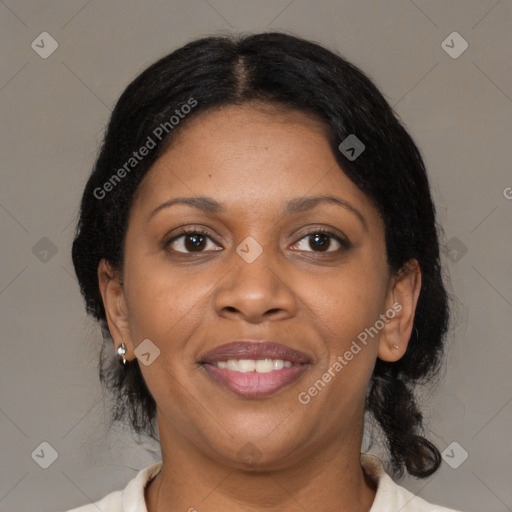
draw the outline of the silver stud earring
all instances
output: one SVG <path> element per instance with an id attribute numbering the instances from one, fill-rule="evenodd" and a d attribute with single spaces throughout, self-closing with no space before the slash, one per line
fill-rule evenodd
<path id="1" fill-rule="evenodd" d="M 398 350 L 399 349 L 399 345 L 395 344 L 393 344 L 393 348 L 396 350 Z"/>
<path id="2" fill-rule="evenodd" d="M 127 360 L 126 359 L 125 355 L 127 351 L 126 348 L 126 344 L 125 346 L 124 341 L 117 350 L 118 359 L 121 363 L 122 360 L 122 364 L 125 365 Z"/>

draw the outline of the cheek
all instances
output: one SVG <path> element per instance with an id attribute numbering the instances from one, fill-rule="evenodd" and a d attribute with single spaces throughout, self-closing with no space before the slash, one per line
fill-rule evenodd
<path id="1" fill-rule="evenodd" d="M 342 268 L 335 279 L 330 280 L 323 299 L 324 307 L 318 309 L 319 313 L 317 323 L 322 332 L 327 345 L 327 359 L 322 366 L 323 375 L 329 382 L 330 392 L 325 394 L 324 400 L 333 400 L 340 405 L 345 404 L 342 410 L 356 410 L 364 396 L 378 353 L 379 334 L 375 330 L 375 325 L 385 308 L 386 288 L 387 278 L 381 266 L 376 265 L 369 250 Z"/>
<path id="2" fill-rule="evenodd" d="M 320 318 L 323 323 L 331 328 L 333 333 L 339 333 L 338 339 L 341 347 L 366 328 L 373 325 L 383 311 L 385 303 L 385 276 L 368 260 L 358 260 L 354 259 L 350 264 L 342 268 L 336 277 L 329 280 L 321 299 L 324 306 Z"/>
<path id="3" fill-rule="evenodd" d="M 381 281 L 373 270 L 354 264 L 350 269 L 348 264 L 337 278 L 338 283 L 329 282 L 329 286 L 325 288 L 322 300 L 323 307 L 319 307 L 315 310 L 314 321 L 325 343 L 326 359 L 320 362 L 318 371 L 308 383 L 303 391 L 311 398 L 310 406 L 320 414 L 321 410 L 327 408 L 331 411 L 331 425 L 341 425 L 349 418 L 357 418 L 360 412 L 378 353 L 378 344 L 379 336 L 369 329 L 374 325 L 382 311 L 385 296 Z"/>
<path id="4" fill-rule="evenodd" d="M 173 342 L 168 348 L 172 350 L 179 346 L 179 341 L 186 329 L 186 325 L 194 316 L 194 310 L 201 307 L 201 301 L 204 301 L 211 286 L 207 279 L 199 279 L 199 274 L 186 270 L 174 270 L 161 256 L 145 257 L 135 251 L 131 255 L 125 270 L 126 294 L 131 326 L 135 344 L 146 338 L 154 339 L 156 344 L 163 343 L 167 344 L 168 340 L 172 338 Z"/>

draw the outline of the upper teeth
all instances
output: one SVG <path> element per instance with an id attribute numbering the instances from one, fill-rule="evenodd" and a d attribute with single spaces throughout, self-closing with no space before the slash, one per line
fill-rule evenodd
<path id="1" fill-rule="evenodd" d="M 243 359 L 230 359 L 226 361 L 220 361 L 215 363 L 217 367 L 227 369 L 244 373 L 249 372 L 267 373 L 275 370 L 279 370 L 285 367 L 291 367 L 293 362 L 279 359 L 270 359 L 266 358 L 264 359 L 257 360 Z"/>

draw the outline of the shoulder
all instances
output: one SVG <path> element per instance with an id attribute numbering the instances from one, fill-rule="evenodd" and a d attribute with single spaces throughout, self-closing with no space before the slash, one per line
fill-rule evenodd
<path id="1" fill-rule="evenodd" d="M 137 512 L 147 512 L 144 495 L 144 491 L 147 484 L 160 470 L 162 466 L 162 461 L 160 461 L 140 470 L 134 478 L 130 480 L 124 489 L 115 491 L 107 495 L 98 501 L 66 511 L 67 512 L 98 512 L 99 509 L 103 512 L 125 512 L 129 503 L 130 511 Z"/>
<path id="2" fill-rule="evenodd" d="M 402 512 L 460 512 L 453 509 L 450 509 L 437 505 L 428 502 L 395 483 L 386 473 L 382 478 L 381 483 L 382 487 L 387 491 L 385 493 L 387 501 L 389 501 Z M 376 510 L 388 510 L 383 508 L 381 509 L 377 508 Z M 373 512 L 373 507 L 370 511 Z"/>
<path id="3" fill-rule="evenodd" d="M 379 459 L 369 454 L 361 454 L 361 463 L 365 472 L 370 476 L 377 486 L 376 496 L 370 512 L 394 512 L 399 509 L 402 512 L 461 512 L 430 503 L 415 495 L 403 487 L 395 483 L 384 470 Z"/>

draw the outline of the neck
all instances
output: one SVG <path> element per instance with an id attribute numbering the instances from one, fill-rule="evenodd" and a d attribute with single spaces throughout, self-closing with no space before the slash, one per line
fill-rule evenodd
<path id="1" fill-rule="evenodd" d="M 360 450 L 362 433 L 344 433 L 332 442 L 303 457 L 296 463 L 279 470 L 247 471 L 232 468 L 206 455 L 168 425 L 159 426 L 163 465 L 160 473 L 146 486 L 146 502 L 148 512 L 198 511 L 221 512 L 240 509 L 249 512 L 264 510 L 268 512 L 292 512 L 308 510 L 321 510 L 325 512 L 369 512 L 376 493 L 375 485 L 363 471 L 360 461 Z M 171 432 L 172 436 L 164 435 Z"/>

